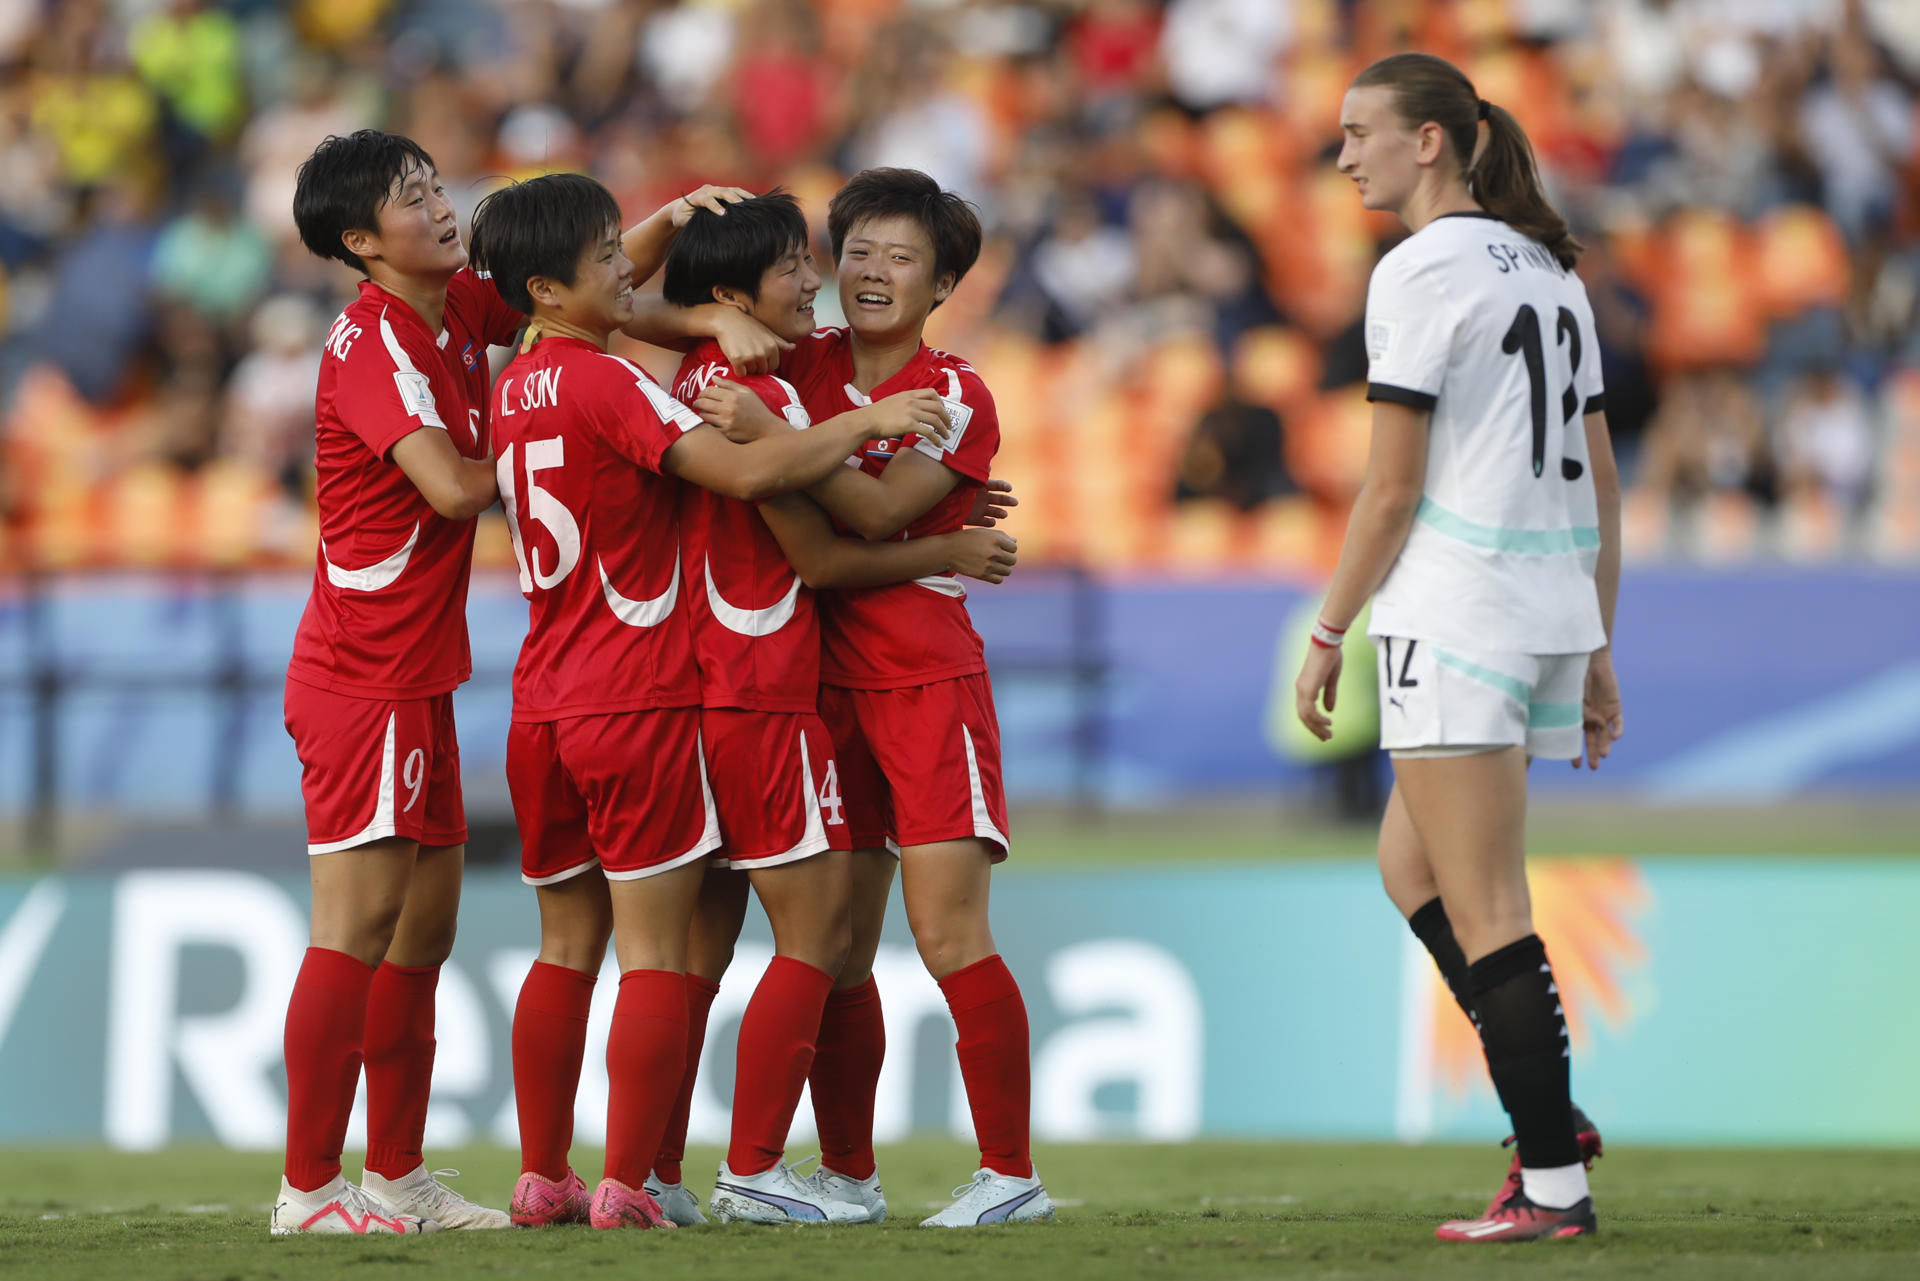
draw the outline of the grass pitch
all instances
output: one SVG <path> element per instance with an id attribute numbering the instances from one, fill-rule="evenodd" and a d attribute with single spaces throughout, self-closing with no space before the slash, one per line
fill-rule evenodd
<path id="1" fill-rule="evenodd" d="M 759 1281 L 876 1277 L 894 1281 L 1074 1281 L 1079 1278 L 1488 1277 L 1881 1278 L 1920 1276 L 1920 1152 L 1620 1150 L 1595 1169 L 1602 1228 L 1598 1239 L 1522 1246 L 1441 1246 L 1430 1238 L 1435 1222 L 1478 1211 L 1504 1170 L 1498 1149 L 1232 1143 L 1043 1147 L 1036 1156 L 1061 1209 L 1056 1223 L 958 1232 L 919 1231 L 914 1225 L 972 1166 L 970 1149 L 928 1140 L 881 1151 L 893 1217 L 881 1227 L 829 1229 L 722 1227 L 645 1234 L 572 1228 L 380 1240 L 267 1237 L 265 1216 L 278 1179 L 277 1157 L 188 1149 L 133 1157 L 90 1149 L 14 1150 L 0 1158 L 0 1276 L 50 1281 L 235 1281 L 258 1278 L 563 1278 L 641 1276 Z M 504 1205 L 517 1167 L 512 1154 L 494 1148 L 434 1155 L 466 1172 L 456 1185 L 478 1199 Z M 689 1171 L 712 1169 L 720 1154 L 701 1150 L 688 1161 Z M 578 1152 L 581 1169 L 597 1170 L 598 1153 Z"/>

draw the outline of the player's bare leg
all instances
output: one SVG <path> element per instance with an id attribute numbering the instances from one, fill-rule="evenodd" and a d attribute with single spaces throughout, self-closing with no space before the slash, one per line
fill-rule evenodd
<path id="1" fill-rule="evenodd" d="M 883 1011 L 873 971 L 898 860 L 886 848 L 867 848 L 850 852 L 850 928 L 848 953 L 825 1005 L 809 1081 L 821 1149 L 820 1167 L 808 1181 L 823 1197 L 861 1206 L 872 1223 L 883 1222 L 888 1212 L 873 1153 L 873 1125 L 876 1089 L 886 1053 Z"/>
<path id="2" fill-rule="evenodd" d="M 419 847 L 403 905 L 384 959 L 376 971 L 369 998 L 364 1057 L 367 1084 L 368 1148 L 362 1186 L 371 1198 L 390 1211 L 430 1218 L 447 1228 L 505 1228 L 511 1223 L 505 1212 L 476 1205 L 448 1188 L 428 1169 L 421 1151 L 434 1061 L 435 995 L 441 966 L 454 944 L 466 846 L 462 845 Z"/>
<path id="3" fill-rule="evenodd" d="M 1464 1241 L 1585 1234 L 1595 1230 L 1592 1206 L 1569 1090 L 1570 1050 L 1558 992 L 1544 948 L 1532 928 L 1524 851 L 1527 757 L 1520 746 L 1462 756 L 1394 759 L 1399 792 L 1436 877 L 1442 902 L 1468 963 L 1467 988 L 1496 1089 L 1512 1120 L 1523 1166 L 1521 1186 L 1483 1218 L 1441 1225 L 1440 1239 Z"/>
<path id="4" fill-rule="evenodd" d="M 746 915 L 750 885 L 744 872 L 711 867 L 705 872 L 689 932 L 686 979 L 688 1026 L 686 1065 L 676 1101 L 644 1189 L 658 1201 L 669 1218 L 682 1228 L 706 1222 L 697 1198 L 684 1186 L 682 1165 L 691 1106 L 710 1010 L 732 958 Z"/>
<path id="5" fill-rule="evenodd" d="M 309 858 L 312 899 L 310 944 L 289 1001 L 285 1034 L 285 1054 L 288 1076 L 288 1138 L 283 1183 L 269 1222 L 271 1232 L 413 1233 L 437 1230 L 439 1225 L 419 1216 L 389 1214 L 340 1174 L 340 1154 L 366 1042 L 368 1006 L 376 968 L 386 954 L 405 904 L 418 847 L 411 839 L 391 838 Z"/>
<path id="6" fill-rule="evenodd" d="M 586 1222 L 591 1194 L 569 1164 L 575 1104 L 594 987 L 612 931 L 612 910 L 606 879 L 592 867 L 577 876 L 535 888 L 541 921 L 541 949 L 524 982 L 515 1009 L 512 1036 L 512 1058 L 522 1162 L 511 1205 L 512 1222 L 521 1227 Z"/>
<path id="7" fill-rule="evenodd" d="M 630 879 L 609 880 L 616 955 L 622 976 L 607 1051 L 609 1081 L 608 1138 L 605 1173 L 592 1202 L 591 1221 L 595 1227 L 675 1227 L 643 1185 L 659 1147 L 685 1071 L 687 1039 L 686 961 L 689 929 L 706 866 L 701 859 L 665 871 Z"/>
<path id="8" fill-rule="evenodd" d="M 901 858 L 904 903 L 921 959 L 943 990 L 959 1033 L 956 1048 L 981 1151 L 981 1166 L 950 1207 L 924 1221 L 923 1226 L 958 1227 L 1053 1217 L 1053 1206 L 1032 1167 L 1029 1145 L 1031 1081 L 1030 1041 L 1027 1014 L 1018 986 L 996 949 L 988 918 L 992 846 L 981 838 L 903 846 Z"/>
<path id="9" fill-rule="evenodd" d="M 1418 910 L 1439 896 L 1439 887 L 1425 849 L 1408 813 L 1398 784 L 1391 790 L 1383 815 L 1377 850 L 1378 865 L 1384 889 L 1403 917 L 1411 919 Z"/>
<path id="10" fill-rule="evenodd" d="M 782 1161 L 788 1129 L 814 1057 L 826 1000 L 850 946 L 851 859 L 846 851 L 828 851 L 791 863 L 750 870 L 749 875 L 773 929 L 776 953 L 755 991 L 741 1022 L 729 1151 L 715 1182 L 711 1207 L 722 1221 L 825 1223 L 869 1221 L 866 1207 L 820 1196 L 816 1185 L 803 1184 Z"/>

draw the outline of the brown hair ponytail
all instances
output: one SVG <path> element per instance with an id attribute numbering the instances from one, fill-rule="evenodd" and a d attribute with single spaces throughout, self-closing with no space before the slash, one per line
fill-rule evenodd
<path id="1" fill-rule="evenodd" d="M 1383 58 L 1360 72 L 1352 87 L 1384 87 L 1393 91 L 1396 109 L 1403 119 L 1415 126 L 1430 121 L 1440 125 L 1461 164 L 1462 174 L 1476 200 L 1490 213 L 1544 246 L 1569 271 L 1584 248 L 1572 235 L 1566 219 L 1546 200 L 1532 146 L 1517 120 L 1503 108 L 1481 100 L 1467 76 L 1442 58 L 1420 53 L 1402 53 Z M 1485 119 L 1489 130 L 1486 145 L 1476 150 L 1478 123 Z"/>

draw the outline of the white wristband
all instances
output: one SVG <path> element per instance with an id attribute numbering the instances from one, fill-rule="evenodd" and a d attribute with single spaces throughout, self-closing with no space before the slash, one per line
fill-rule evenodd
<path id="1" fill-rule="evenodd" d="M 1316 618 L 1311 635 L 1313 643 L 1323 648 L 1338 649 L 1343 645 L 1346 629 L 1335 629 Z"/>

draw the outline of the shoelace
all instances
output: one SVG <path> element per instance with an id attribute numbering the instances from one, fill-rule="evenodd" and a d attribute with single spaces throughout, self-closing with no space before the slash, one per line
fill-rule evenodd
<path id="1" fill-rule="evenodd" d="M 461 1173 L 457 1168 L 446 1168 L 429 1172 L 429 1188 L 424 1191 L 424 1196 L 437 1208 L 446 1206 L 450 1203 L 456 1203 L 461 1206 L 471 1204 L 468 1200 L 440 1181 L 444 1178 L 459 1178 Z"/>
<path id="2" fill-rule="evenodd" d="M 985 1169 L 977 1170 L 968 1183 L 957 1186 L 951 1190 L 950 1195 L 956 1199 L 963 1197 L 976 1188 L 982 1185 L 989 1179 L 994 1177 L 992 1172 Z"/>

